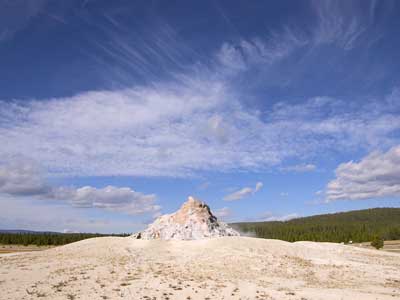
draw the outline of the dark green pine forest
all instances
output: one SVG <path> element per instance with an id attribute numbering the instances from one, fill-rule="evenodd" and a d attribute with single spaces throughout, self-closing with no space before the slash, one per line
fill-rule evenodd
<path id="1" fill-rule="evenodd" d="M 339 242 L 368 242 L 377 236 L 385 240 L 400 240 L 400 208 L 376 208 L 372 209 L 360 210 L 339 213 L 320 215 L 294 219 L 287 221 L 255 222 L 235 223 L 230 225 L 243 233 L 252 234 L 259 238 L 278 239 L 292 242 L 297 241 Z"/>
<path id="2" fill-rule="evenodd" d="M 9 244 L 24 245 L 31 245 L 46 246 L 50 245 L 56 246 L 71 243 L 90 238 L 98 237 L 111 236 L 128 236 L 128 234 L 123 234 L 107 235 L 103 234 L 91 233 L 65 233 L 43 232 L 26 232 L 14 233 L 2 232 L 0 235 L 0 244 L 4 244 L 9 245 Z"/>
<path id="3" fill-rule="evenodd" d="M 292 242 L 297 241 L 342 242 L 369 242 L 378 236 L 384 240 L 400 240 L 400 208 L 376 208 L 370 209 L 345 212 L 332 214 L 319 215 L 295 219 L 287 221 L 257 222 L 234 223 L 230 225 L 244 233 L 261 238 L 278 239 Z M 109 235 L 90 233 L 58 233 L 50 232 L 46 233 L 34 232 L 0 232 L 0 244 L 41 245 L 62 245 L 93 237 L 114 236 L 128 236 L 128 234 Z"/>

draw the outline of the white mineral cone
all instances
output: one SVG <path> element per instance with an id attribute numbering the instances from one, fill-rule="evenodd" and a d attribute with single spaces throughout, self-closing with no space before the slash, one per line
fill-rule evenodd
<path id="1" fill-rule="evenodd" d="M 159 239 L 168 240 L 172 239 L 183 240 L 194 240 L 212 237 L 231 236 L 239 236 L 239 233 L 231 228 L 225 223 L 217 221 L 217 219 L 211 212 L 209 207 L 204 203 L 190 196 L 177 212 L 169 215 L 163 215 L 158 218 L 144 231 L 135 234 L 131 237 L 143 239 Z"/>

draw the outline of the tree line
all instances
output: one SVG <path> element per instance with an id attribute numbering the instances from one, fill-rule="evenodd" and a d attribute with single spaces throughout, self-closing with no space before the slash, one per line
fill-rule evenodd
<path id="1" fill-rule="evenodd" d="M 337 242 L 367 242 L 372 241 L 377 235 L 384 240 L 400 240 L 400 208 L 375 208 L 370 209 L 307 217 L 294 219 L 287 221 L 255 222 L 235 223 L 230 225 L 242 232 L 254 234 L 259 238 L 276 239 L 284 240 L 289 242 L 300 241 Z"/>
<path id="2" fill-rule="evenodd" d="M 58 246 L 67 244 L 90 238 L 98 237 L 111 236 L 121 236 L 119 237 L 129 236 L 129 234 L 110 234 L 88 233 L 39 233 L 37 232 L 33 233 L 29 233 L 23 232 L 21 233 L 0 233 L 0 244 L 4 244 L 29 245 L 35 245 L 39 246 L 50 245 Z"/>

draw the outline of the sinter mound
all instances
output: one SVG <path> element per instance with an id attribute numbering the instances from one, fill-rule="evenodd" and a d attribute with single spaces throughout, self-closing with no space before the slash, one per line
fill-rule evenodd
<path id="1" fill-rule="evenodd" d="M 233 236 L 239 236 L 239 233 L 231 228 L 227 224 L 218 221 L 216 217 L 211 212 L 209 207 L 204 203 L 190 196 L 186 202 L 181 207 L 178 211 L 172 214 L 160 216 L 145 230 L 133 235 L 134 238 L 150 240 L 148 239 L 159 239 L 168 240 L 172 239 L 177 240 L 194 240 L 212 237 Z"/>

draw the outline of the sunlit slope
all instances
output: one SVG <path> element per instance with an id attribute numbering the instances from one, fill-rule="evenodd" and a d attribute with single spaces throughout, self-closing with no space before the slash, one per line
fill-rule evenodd
<path id="1" fill-rule="evenodd" d="M 117 299 L 122 298 L 131 299 L 269 299 L 394 299 L 400 295 L 400 255 L 383 251 L 360 249 L 351 246 L 329 243 L 300 242 L 290 243 L 282 241 L 241 237 L 226 237 L 210 239 L 186 241 L 137 240 L 132 238 L 104 237 L 89 239 L 44 251 L 29 253 L 0 255 L 0 299 Z"/>

